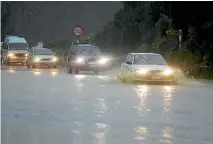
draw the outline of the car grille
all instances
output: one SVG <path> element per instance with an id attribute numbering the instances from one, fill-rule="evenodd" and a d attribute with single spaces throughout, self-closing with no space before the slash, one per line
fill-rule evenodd
<path id="1" fill-rule="evenodd" d="M 87 62 L 93 62 L 97 60 L 97 58 L 91 58 L 87 60 L 89 61 Z"/>
<path id="2" fill-rule="evenodd" d="M 15 56 L 20 57 L 25 57 L 25 54 L 15 54 Z"/>
<path id="3" fill-rule="evenodd" d="M 159 74 L 163 72 L 162 70 L 154 70 L 150 71 L 150 74 Z"/>
<path id="4" fill-rule="evenodd" d="M 50 59 L 41 59 L 44 61 L 48 61 L 52 59 Z"/>

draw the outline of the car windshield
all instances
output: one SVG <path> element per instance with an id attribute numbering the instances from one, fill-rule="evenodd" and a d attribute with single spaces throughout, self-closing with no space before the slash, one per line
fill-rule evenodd
<path id="1" fill-rule="evenodd" d="M 141 55 L 143 54 L 138 55 L 140 54 L 136 55 L 135 54 L 134 64 L 139 65 L 149 65 L 147 64 L 156 65 L 166 65 L 166 62 L 164 58 L 160 55 L 145 54 Z"/>
<path id="2" fill-rule="evenodd" d="M 35 49 L 34 52 L 35 55 L 53 55 L 53 52 L 49 49 Z"/>
<path id="3" fill-rule="evenodd" d="M 10 43 L 9 45 L 9 49 L 12 50 L 28 50 L 29 47 L 27 43 Z"/>
<path id="4" fill-rule="evenodd" d="M 100 54 L 101 52 L 100 48 L 95 46 L 90 47 L 92 46 L 82 46 L 81 48 L 80 46 L 79 54 L 86 56 L 96 56 Z"/>

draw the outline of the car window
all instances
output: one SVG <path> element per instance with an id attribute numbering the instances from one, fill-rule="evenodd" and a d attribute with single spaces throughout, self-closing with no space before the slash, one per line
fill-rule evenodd
<path id="1" fill-rule="evenodd" d="M 44 49 L 40 48 L 42 49 L 35 49 L 34 52 L 35 55 L 53 55 L 53 52 L 49 49 Z"/>
<path id="2" fill-rule="evenodd" d="M 28 50 L 29 47 L 27 43 L 9 43 L 9 49 L 12 50 Z"/>
<path id="3" fill-rule="evenodd" d="M 138 65 L 139 64 L 143 64 L 141 65 L 146 64 L 147 64 L 146 60 L 142 58 L 142 55 L 135 55 L 134 60 L 134 64 Z"/>
<path id="4" fill-rule="evenodd" d="M 6 49 L 4 50 L 8 49 L 8 47 L 7 43 L 3 43 L 2 48 L 2 49 Z"/>
<path id="5" fill-rule="evenodd" d="M 125 62 L 132 62 L 133 58 L 133 55 L 131 54 L 129 54 Z"/>
<path id="6" fill-rule="evenodd" d="M 70 49 L 69 53 L 72 53 L 73 47 L 73 45 Z"/>
<path id="7" fill-rule="evenodd" d="M 130 55 L 131 54 L 127 55 L 124 61 L 126 63 L 127 62 Z"/>
<path id="8" fill-rule="evenodd" d="M 100 48 L 95 46 L 80 46 L 78 50 L 80 51 L 78 51 L 80 55 L 91 56 L 95 56 L 100 54 L 101 52 Z"/>
<path id="9" fill-rule="evenodd" d="M 139 65 L 149 64 L 156 65 L 165 65 L 166 63 L 165 59 L 160 55 L 146 54 L 142 54 L 144 55 L 139 55 L 135 56 L 134 64 Z"/>

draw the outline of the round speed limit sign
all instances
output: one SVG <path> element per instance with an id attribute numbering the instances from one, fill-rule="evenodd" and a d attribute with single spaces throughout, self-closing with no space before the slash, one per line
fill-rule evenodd
<path id="1" fill-rule="evenodd" d="M 73 34 L 78 37 L 82 36 L 83 34 L 83 29 L 79 26 L 75 26 L 77 27 L 73 28 Z"/>

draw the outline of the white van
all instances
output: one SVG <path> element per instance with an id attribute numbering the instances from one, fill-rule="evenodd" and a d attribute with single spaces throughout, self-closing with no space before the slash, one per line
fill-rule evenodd
<path id="1" fill-rule="evenodd" d="M 23 65 L 27 64 L 26 63 L 27 58 L 29 50 L 29 46 L 25 38 L 17 36 L 6 36 L 6 37 L 2 45 L 2 56 L 3 60 L 2 60 L 4 64 L 17 63 L 21 63 Z"/>

